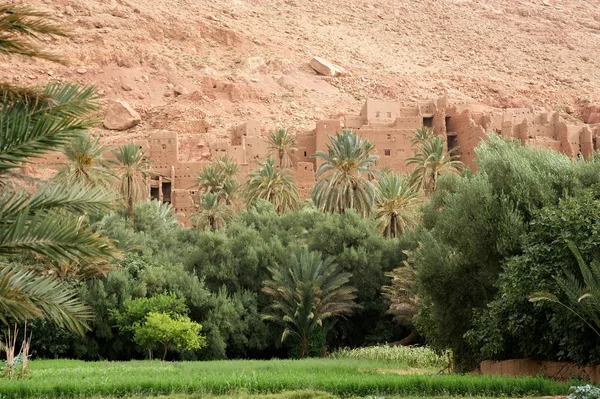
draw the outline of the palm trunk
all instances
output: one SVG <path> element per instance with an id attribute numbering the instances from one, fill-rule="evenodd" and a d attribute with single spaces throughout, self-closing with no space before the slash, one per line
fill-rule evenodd
<path id="1" fill-rule="evenodd" d="M 303 337 L 302 339 L 301 337 L 301 347 L 300 358 L 304 358 L 306 356 L 308 347 L 308 339 L 307 337 Z"/>
<path id="2" fill-rule="evenodd" d="M 396 232 L 396 222 L 397 216 L 396 214 L 392 214 L 391 219 L 391 223 L 390 234 L 391 238 L 395 238 L 397 233 Z"/>
<path id="3" fill-rule="evenodd" d="M 127 177 L 127 202 L 128 218 L 133 222 L 134 215 L 133 206 L 133 191 L 132 187 L 133 179 L 131 176 Z"/>
<path id="4" fill-rule="evenodd" d="M 279 169 L 280 171 L 283 167 L 283 162 L 284 154 L 282 150 L 279 150 Z"/>

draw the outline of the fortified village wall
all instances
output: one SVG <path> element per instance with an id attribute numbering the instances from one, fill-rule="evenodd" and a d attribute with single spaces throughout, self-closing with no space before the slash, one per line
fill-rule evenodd
<path id="1" fill-rule="evenodd" d="M 359 115 L 345 116 L 339 119 L 318 121 L 314 130 L 298 134 L 292 170 L 301 195 L 306 198 L 315 182 L 315 172 L 319 162 L 310 156 L 317 151 L 325 151 L 329 136 L 344 129 L 350 129 L 360 134 L 372 142 L 379 157 L 378 166 L 386 166 L 400 172 L 407 172 L 406 159 L 414 155 L 410 141 L 419 127 L 429 127 L 446 141 L 448 148 L 458 147 L 459 158 L 469 167 L 475 170 L 474 149 L 490 129 L 503 136 L 520 140 L 524 144 L 536 145 L 561 152 L 574 159 L 579 156 L 588 157 L 600 146 L 600 125 L 568 124 L 560 116 L 558 112 L 537 112 L 528 108 L 501 109 L 490 112 L 473 112 L 468 103 L 450 104 L 445 96 L 436 100 L 407 104 L 391 101 L 367 100 Z M 178 138 L 176 132 L 152 133 L 149 140 L 139 144 L 145 149 L 156 173 L 150 182 L 149 195 L 163 202 L 171 202 L 176 212 L 188 215 L 195 210 L 194 199 L 197 194 L 198 186 L 195 178 L 205 163 L 186 163 L 178 161 Z M 212 157 L 226 153 L 241 165 L 241 180 L 257 166 L 256 162 L 266 159 L 268 153 L 266 140 L 262 135 L 259 121 L 252 120 L 233 129 L 230 140 L 211 143 L 207 145 Z"/>
<path id="2" fill-rule="evenodd" d="M 292 171 L 301 196 L 306 198 L 315 183 L 315 172 L 319 161 L 310 156 L 317 151 L 326 150 L 329 136 L 348 128 L 367 138 L 375 147 L 379 167 L 386 166 L 396 171 L 407 172 L 406 159 L 414 155 L 410 141 L 418 128 L 428 127 L 445 140 L 448 149 L 458 147 L 458 156 L 471 169 L 476 169 L 474 149 L 490 130 L 503 136 L 520 140 L 524 144 L 546 147 L 565 154 L 574 160 L 577 156 L 589 157 L 600 145 L 600 125 L 567 124 L 557 112 L 540 112 L 527 108 L 500 109 L 489 112 L 474 112 L 471 103 L 449 103 L 445 96 L 436 100 L 405 104 L 394 101 L 367 100 L 359 115 L 346 116 L 336 119 L 318 121 L 312 131 L 297 133 Z M 153 168 L 154 172 L 148 183 L 148 196 L 163 202 L 170 202 L 176 212 L 185 215 L 182 221 L 189 227 L 188 216 L 194 212 L 198 189 L 196 176 L 208 161 L 196 162 L 179 162 L 179 141 L 177 133 L 164 131 L 150 134 L 148 140 L 136 141 L 144 151 Z M 209 143 L 199 142 L 195 150 L 202 154 L 210 153 L 211 158 L 225 154 L 233 158 L 240 166 L 240 182 L 244 181 L 248 173 L 257 167 L 257 162 L 265 159 L 268 155 L 268 145 L 258 121 L 252 120 L 234 128 L 228 140 Z"/>

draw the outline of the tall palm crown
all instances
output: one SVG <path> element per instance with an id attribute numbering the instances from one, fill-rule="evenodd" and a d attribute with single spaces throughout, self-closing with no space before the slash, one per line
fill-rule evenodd
<path id="1" fill-rule="evenodd" d="M 431 140 L 434 136 L 433 130 L 427 127 L 423 127 L 416 130 L 415 134 L 411 139 L 411 143 L 413 146 L 421 143 L 427 141 Z"/>
<path id="2" fill-rule="evenodd" d="M 407 159 L 407 165 L 416 165 L 413 171 L 412 178 L 419 188 L 423 188 L 426 194 L 429 195 L 435 191 L 439 177 L 442 173 L 452 172 L 456 173 L 463 169 L 464 165 L 458 159 L 459 157 L 455 154 L 458 149 L 457 147 L 453 148 L 446 152 L 445 148 L 445 144 L 441 137 L 435 135 L 433 138 L 419 143 L 414 156 Z"/>
<path id="3" fill-rule="evenodd" d="M 131 143 L 120 146 L 117 150 L 112 152 L 116 158 L 116 163 L 117 175 L 120 180 L 120 191 L 122 196 L 125 201 L 129 219 L 133 221 L 133 212 L 134 204 L 147 197 L 146 184 L 146 178 L 151 171 L 149 163 L 144 157 L 143 151 L 141 151 L 139 146 Z"/>
<path id="4" fill-rule="evenodd" d="M 219 200 L 223 200 L 226 204 L 230 205 L 239 187 L 237 180 L 237 175 L 239 172 L 239 165 L 231 158 L 226 155 L 223 155 L 207 165 L 202 169 L 197 177 L 198 184 L 201 192 L 206 193 L 215 193 L 219 195 Z"/>
<path id="5" fill-rule="evenodd" d="M 259 167 L 250 174 L 245 189 L 245 195 L 248 204 L 251 204 L 257 200 L 262 199 L 268 201 L 273 205 L 276 212 L 281 213 L 298 209 L 299 205 L 299 198 L 294 179 L 289 169 L 282 169 L 276 170 L 273 158 L 268 158 L 265 162 L 259 163 Z"/>
<path id="6" fill-rule="evenodd" d="M 377 184 L 377 190 L 378 194 L 376 202 L 376 210 L 375 217 L 379 224 L 382 231 L 387 238 L 393 238 L 402 234 L 407 227 L 415 223 L 415 208 L 418 203 L 418 191 L 415 185 L 405 178 L 397 173 L 391 172 L 382 175 Z"/>
<path id="7" fill-rule="evenodd" d="M 300 253 L 291 255 L 289 264 L 269 268 L 273 278 L 264 282 L 263 292 L 272 297 L 273 303 L 265 309 L 264 319 L 281 325 L 284 329 L 282 336 L 282 341 L 291 336 L 300 342 L 300 357 L 307 355 L 310 333 L 318 328 L 322 328 L 324 321 L 337 317 L 349 315 L 359 306 L 354 303 L 356 289 L 347 285 L 351 274 L 339 272 L 331 257 L 323 260 L 319 252 L 311 252 L 305 248 Z"/>
<path id="8" fill-rule="evenodd" d="M 370 180 L 379 173 L 373 168 L 379 157 L 372 154 L 374 147 L 369 141 L 355 134 L 349 130 L 345 130 L 329 138 L 331 143 L 327 145 L 328 151 L 315 153 L 313 157 L 321 159 L 323 163 L 317 168 L 316 176 L 319 180 L 312 190 L 312 197 L 315 205 L 323 211 L 343 213 L 347 209 L 353 209 L 363 216 L 369 215 L 374 203 L 376 191 Z"/>
<path id="9" fill-rule="evenodd" d="M 63 154 L 67 157 L 67 162 L 59 166 L 57 174 L 55 178 L 59 183 L 68 185 L 77 182 L 85 182 L 92 186 L 97 186 L 109 189 L 116 178 L 109 168 L 111 162 L 102 156 L 110 149 L 100 143 L 99 137 L 92 137 L 89 132 L 85 132 L 68 143 L 62 150 Z"/>
<path id="10" fill-rule="evenodd" d="M 279 162 L 278 165 L 280 169 L 290 167 L 292 164 L 291 155 L 297 148 L 295 147 L 296 141 L 295 135 L 290 134 L 284 129 L 277 129 L 269 133 L 268 140 L 268 145 L 269 155 L 276 156 Z"/>
<path id="11" fill-rule="evenodd" d="M 57 279 L 26 270 L 20 264 L 7 264 L 4 257 L 16 254 L 33 253 L 50 261 L 65 262 L 94 261 L 115 255 L 110 242 L 92 231 L 84 222 L 84 215 L 105 210 L 113 199 L 98 189 L 80 183 L 72 185 L 39 185 L 33 193 L 24 190 L 4 189 L 0 191 L 0 320 L 6 323 L 9 316 L 18 322 L 37 317 L 49 318 L 59 325 L 81 333 L 92 314 L 89 308 L 78 299 L 75 291 Z M 6 178 L 11 172 L 38 157 L 55 150 L 72 140 L 95 123 L 88 118 L 89 111 L 98 108 L 94 88 L 81 88 L 77 85 L 52 83 L 41 89 L 24 88 L 0 83 L 0 180 Z M 0 5 L 0 54 L 12 54 L 58 60 L 58 56 L 44 51 L 31 40 L 46 35 L 66 35 L 49 15 L 23 7 Z"/>
<path id="12" fill-rule="evenodd" d="M 224 227 L 227 222 L 232 218 L 232 210 L 230 206 L 224 204 L 220 201 L 218 193 L 205 193 L 200 196 L 200 203 L 197 207 L 197 214 L 192 215 L 191 219 L 199 229 L 205 229 L 207 226 L 211 231 L 215 231 Z"/>

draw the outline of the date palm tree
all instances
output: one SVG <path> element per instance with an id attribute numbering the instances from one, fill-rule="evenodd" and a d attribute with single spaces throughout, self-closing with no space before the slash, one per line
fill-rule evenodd
<path id="1" fill-rule="evenodd" d="M 386 277 L 391 277 L 390 285 L 382 287 L 382 294 L 390 303 L 388 313 L 393 316 L 393 320 L 402 325 L 409 326 L 413 326 L 413 320 L 419 310 L 420 304 L 416 289 L 416 283 L 417 275 L 414 268 L 407 264 L 403 266 L 386 273 Z M 410 345 L 418 336 L 417 332 L 413 330 L 410 334 L 396 344 L 403 345 Z"/>
<path id="2" fill-rule="evenodd" d="M 387 238 L 393 238 L 402 234 L 407 227 L 415 223 L 415 208 L 418 202 L 418 192 L 414 184 L 411 184 L 410 181 L 397 173 L 391 172 L 382 175 L 377 184 L 377 194 L 375 217 L 379 224 L 382 231 Z"/>
<path id="3" fill-rule="evenodd" d="M 116 173 L 120 180 L 120 192 L 125 202 L 128 216 L 129 219 L 133 221 L 134 213 L 134 204 L 146 198 L 147 197 L 146 182 L 146 178 L 151 172 L 149 162 L 145 159 L 143 151 L 136 145 L 132 143 L 128 143 L 121 146 L 113 153 L 116 158 Z"/>
<path id="4" fill-rule="evenodd" d="M 277 156 L 279 169 L 287 168 L 292 166 L 292 161 L 291 156 L 293 152 L 298 149 L 295 147 L 296 141 L 296 137 L 288 132 L 284 129 L 277 129 L 270 132 L 267 140 L 268 142 L 268 150 L 270 156 Z"/>
<path id="5" fill-rule="evenodd" d="M 372 154 L 374 147 L 368 140 L 359 136 L 347 129 L 333 136 L 329 136 L 330 142 L 327 146 L 327 152 L 316 152 L 313 157 L 322 159 L 321 165 L 317 168 L 316 176 L 319 180 L 312 190 L 312 199 L 316 206 L 323 211 L 343 213 L 348 209 L 353 209 L 365 217 L 371 213 L 375 201 L 376 189 L 370 180 L 380 173 L 373 168 L 379 157 Z"/>
<path id="6" fill-rule="evenodd" d="M 457 147 L 453 148 L 446 152 L 445 148 L 445 144 L 441 137 L 435 136 L 433 138 L 420 142 L 415 152 L 414 156 L 407 159 L 407 165 L 415 165 L 411 178 L 416 184 L 419 189 L 422 187 L 427 195 L 431 195 L 436 189 L 439 176 L 444 173 L 452 172 L 457 173 L 461 171 L 464 167 L 463 163 L 458 160 L 459 156 L 455 154 L 458 149 Z"/>
<path id="7" fill-rule="evenodd" d="M 273 302 L 265 310 L 263 318 L 280 325 L 284 328 L 281 339 L 283 343 L 290 335 L 300 343 L 300 358 L 307 355 L 310 334 L 318 328 L 322 328 L 325 321 L 349 315 L 359 307 L 354 301 L 356 297 L 356 289 L 347 285 L 351 275 L 347 273 L 340 272 L 330 256 L 323 261 L 320 252 L 311 252 L 305 248 L 298 254 L 292 254 L 289 264 L 279 265 L 268 269 L 272 275 L 271 279 L 264 282 L 262 291 L 271 297 Z"/>
<path id="8" fill-rule="evenodd" d="M 62 148 L 62 152 L 67 158 L 66 163 L 61 163 L 54 179 L 61 184 L 69 185 L 74 183 L 83 181 L 92 186 L 98 186 L 109 190 L 116 179 L 110 168 L 111 161 L 102 157 L 110 149 L 101 143 L 99 137 L 94 137 L 88 132 L 84 132 Z"/>
<path id="9" fill-rule="evenodd" d="M 83 183 L 71 185 L 40 185 L 32 192 L 22 189 L 3 188 L 0 192 L 0 320 L 7 324 L 9 317 L 19 322 L 38 317 L 48 318 L 58 325 L 80 333 L 85 329 L 85 321 L 90 319 L 92 312 L 76 295 L 76 291 L 55 278 L 38 274 L 19 265 L 6 263 L 6 256 L 29 253 L 54 261 L 92 261 L 113 256 L 115 252 L 108 240 L 94 232 L 83 222 L 85 215 L 105 210 L 114 199 L 97 188 L 91 188 Z M 55 151 L 84 132 L 96 122 L 88 117 L 90 111 L 98 108 L 94 89 L 71 84 L 51 83 L 41 90 L 0 83 L 0 180 L 4 180 L 15 170 L 50 152 Z M 59 57 L 42 49 L 32 40 L 49 35 L 67 35 L 48 14 L 35 11 L 27 7 L 0 4 L 0 53 L 42 58 L 59 61 Z"/>
<path id="10" fill-rule="evenodd" d="M 197 177 L 198 184 L 201 192 L 206 193 L 215 193 L 219 195 L 219 200 L 223 200 L 227 205 L 231 205 L 235 195 L 239 187 L 237 176 L 239 172 L 239 165 L 233 159 L 226 155 L 223 155 L 207 165 L 202 169 Z"/>
<path id="11" fill-rule="evenodd" d="M 250 174 L 245 189 L 245 195 L 248 204 L 252 204 L 257 200 L 262 199 L 270 202 L 277 213 L 283 213 L 289 211 L 297 210 L 299 206 L 299 198 L 294 179 L 289 169 L 276 169 L 273 158 L 268 158 L 265 162 L 259 163 L 259 167 Z"/>
<path id="12" fill-rule="evenodd" d="M 224 227 L 227 222 L 232 218 L 232 208 L 221 201 L 218 193 L 209 193 L 200 194 L 200 203 L 197 207 L 198 212 L 191 217 L 191 219 L 199 229 L 204 229 L 207 227 L 213 232 Z"/>
<path id="13" fill-rule="evenodd" d="M 415 135 L 411 139 L 411 143 L 413 146 L 424 142 L 427 141 L 431 140 L 434 136 L 433 130 L 428 127 L 423 127 L 416 130 Z"/>

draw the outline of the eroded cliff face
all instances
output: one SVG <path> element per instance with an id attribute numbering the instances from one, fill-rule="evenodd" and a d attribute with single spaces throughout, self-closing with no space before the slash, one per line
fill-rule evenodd
<path id="1" fill-rule="evenodd" d="M 315 121 L 341 113 L 358 114 L 365 98 L 423 100 L 448 93 L 451 98 L 469 100 L 496 107 L 557 107 L 577 113 L 579 100 L 593 100 L 600 95 L 600 74 L 594 56 L 600 46 L 600 9 L 594 1 L 564 0 L 427 0 L 423 1 L 321 0 L 306 2 L 294 0 L 232 0 L 216 1 L 194 0 L 24 0 L 20 2 L 50 11 L 74 31 L 74 38 L 47 41 L 50 47 L 66 55 L 72 63 L 66 67 L 45 62 L 11 58 L 1 60 L 0 78 L 22 84 L 41 84 L 55 79 L 74 80 L 98 85 L 106 99 L 127 101 L 142 117 L 142 123 L 124 133 L 105 132 L 111 141 L 142 137 L 152 130 L 170 129 L 185 138 L 202 135 L 209 139 L 227 135 L 231 127 L 252 119 L 261 120 L 266 129 L 277 126 L 312 129 Z M 338 78 L 319 76 L 308 64 L 316 55 L 344 68 L 349 74 Z"/>

